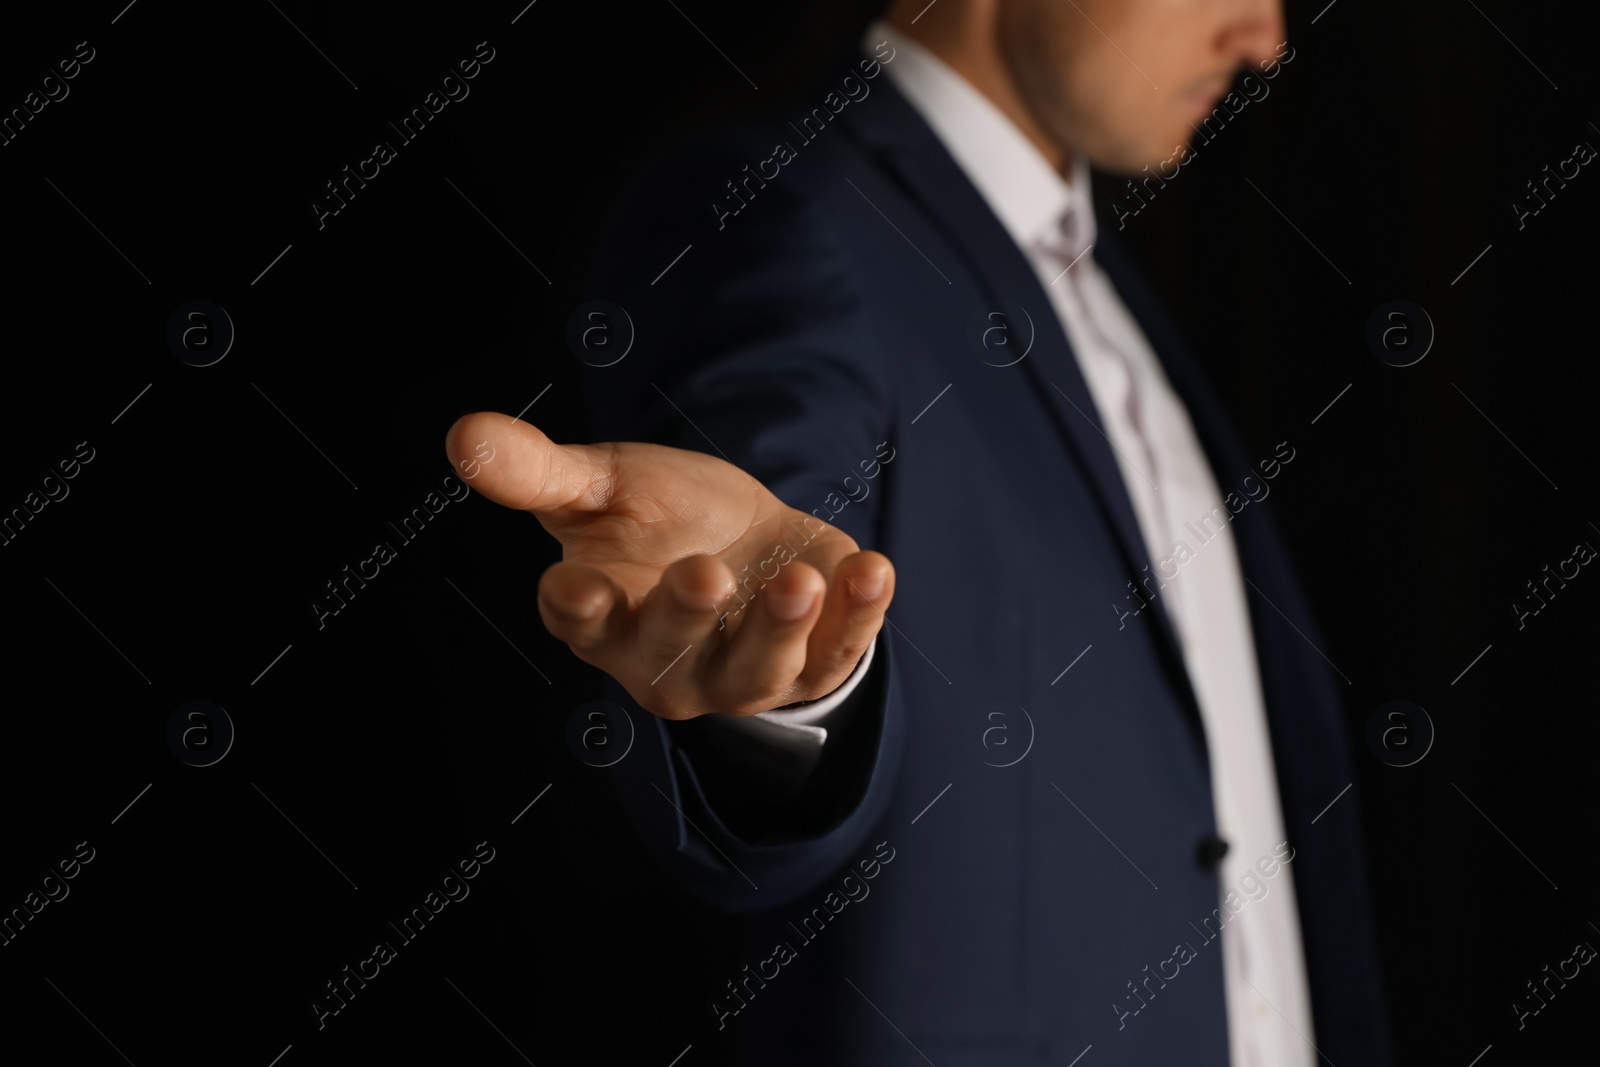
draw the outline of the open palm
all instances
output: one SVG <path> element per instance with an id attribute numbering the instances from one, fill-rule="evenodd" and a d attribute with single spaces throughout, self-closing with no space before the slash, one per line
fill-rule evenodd
<path id="1" fill-rule="evenodd" d="M 668 719 L 684 719 L 707 713 L 750 714 L 826 695 L 845 680 L 878 632 L 893 591 L 893 567 L 882 553 L 864 551 L 844 532 L 786 504 L 737 466 L 703 453 L 638 442 L 559 446 L 530 424 L 495 412 L 465 415 L 447 433 L 446 452 L 481 494 L 505 506 L 530 511 L 563 546 L 563 559 L 546 570 L 539 583 L 538 606 L 544 626 L 583 660 L 611 674 L 643 708 Z"/>

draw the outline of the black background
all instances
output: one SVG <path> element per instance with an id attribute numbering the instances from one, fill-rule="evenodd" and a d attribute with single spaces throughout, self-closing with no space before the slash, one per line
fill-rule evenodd
<path id="1" fill-rule="evenodd" d="M 451 504 L 322 630 L 309 603 L 450 472 L 441 441 L 458 414 L 488 408 L 526 415 L 557 440 L 577 440 L 577 370 L 563 334 L 582 292 L 578 268 L 608 199 L 674 135 L 781 101 L 874 14 L 871 4 L 543 3 L 419 8 L 110 3 L 9 23 L 0 40 L 0 108 L 9 110 L 81 40 L 97 54 L 1 154 L 8 351 L 2 510 L 9 512 L 82 440 L 96 456 L 0 553 L 6 628 L 3 911 L 82 840 L 96 857 L 0 954 L 8 1042 L 75 1062 L 329 1063 L 396 1053 L 479 1063 L 642 1062 L 714 1063 L 726 1048 L 703 1001 L 737 967 L 718 924 L 636 858 L 605 777 L 573 756 L 564 731 L 597 679 L 542 631 L 532 594 L 555 545 L 530 518 L 475 498 Z M 1590 1041 L 1600 982 L 1586 970 L 1519 1033 L 1508 1001 L 1581 938 L 1600 945 L 1594 770 L 1599 581 L 1587 568 L 1519 632 L 1509 599 L 1583 539 L 1596 545 L 1594 278 L 1600 180 L 1588 166 L 1519 230 L 1510 199 L 1581 140 L 1600 145 L 1592 17 L 1516 4 L 1317 2 L 1287 8 L 1294 61 L 1123 230 L 1210 372 L 1251 449 L 1289 440 L 1298 460 L 1271 496 L 1321 616 L 1327 656 L 1345 676 L 1391 1017 L 1403 1063 L 1533 1062 Z M 319 1032 L 308 1002 L 481 839 L 496 850 L 471 889 Z M 496 55 L 457 101 L 320 230 L 309 202 L 485 39 Z M 1423 762 L 1394 769 L 1366 747 L 1368 715 L 1394 697 L 1425 706 L 1438 734 Z M 191 698 L 224 706 L 238 736 L 222 763 L 186 767 L 166 745 L 167 717 Z M 164 340 L 172 310 L 194 298 L 225 306 L 238 334 L 225 360 L 186 366 Z M 1365 343 L 1369 315 L 1395 298 L 1423 306 L 1438 336 L 1420 364 L 1389 367 Z M 1121 182 L 1100 177 L 1102 227 Z"/>

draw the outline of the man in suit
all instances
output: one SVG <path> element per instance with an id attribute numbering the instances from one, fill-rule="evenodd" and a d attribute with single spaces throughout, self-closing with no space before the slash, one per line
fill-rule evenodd
<path id="1" fill-rule="evenodd" d="M 819 83 L 813 108 L 711 135 L 652 165 L 597 246 L 591 291 L 621 304 L 638 333 L 622 357 L 586 360 L 596 445 L 556 445 L 529 424 L 487 412 L 462 418 L 446 440 L 454 462 L 495 450 L 472 484 L 492 500 L 531 511 L 565 549 L 540 582 L 538 608 L 548 630 L 608 676 L 608 694 L 642 726 L 615 779 L 643 844 L 686 889 L 738 917 L 748 955 L 707 998 L 710 1028 L 753 1063 L 959 1064 L 1179 1063 L 1229 1066 L 1388 1062 L 1350 759 L 1336 685 L 1263 498 L 1295 458 L 1292 440 L 1244 446 L 1089 198 L 1089 165 L 1147 180 L 1219 104 L 1239 68 L 1270 79 L 1288 58 L 1277 0 L 945 0 L 896 4 Z"/>

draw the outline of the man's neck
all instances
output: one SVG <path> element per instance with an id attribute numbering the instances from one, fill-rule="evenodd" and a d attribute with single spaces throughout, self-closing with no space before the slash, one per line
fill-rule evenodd
<path id="1" fill-rule="evenodd" d="M 993 18 L 976 10 L 980 5 L 947 5 L 944 10 L 924 8 L 920 15 L 909 10 L 919 4 L 896 3 L 883 18 L 896 30 L 922 45 L 953 69 L 1010 119 L 1065 181 L 1072 181 L 1071 155 L 1063 145 L 1051 138 L 1027 107 L 1012 76 L 1001 55 Z"/>

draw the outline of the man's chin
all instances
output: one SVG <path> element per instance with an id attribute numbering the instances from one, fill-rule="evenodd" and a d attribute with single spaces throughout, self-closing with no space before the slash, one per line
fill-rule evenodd
<path id="1" fill-rule="evenodd" d="M 1173 129 L 1160 138 L 1143 139 L 1138 142 L 1103 146 L 1088 152 L 1091 163 L 1103 173 L 1119 176 L 1145 176 L 1158 173 L 1170 173 L 1175 166 L 1187 161 L 1188 155 L 1184 150 L 1190 147 L 1195 135 L 1193 128 L 1185 126 Z"/>
<path id="2" fill-rule="evenodd" d="M 1185 138 L 1159 151 L 1149 149 L 1127 150 L 1113 154 L 1097 156 L 1091 153 L 1089 158 L 1094 167 L 1103 173 L 1116 176 L 1140 176 L 1157 172 L 1158 165 L 1176 162 L 1176 157 L 1189 140 Z"/>

